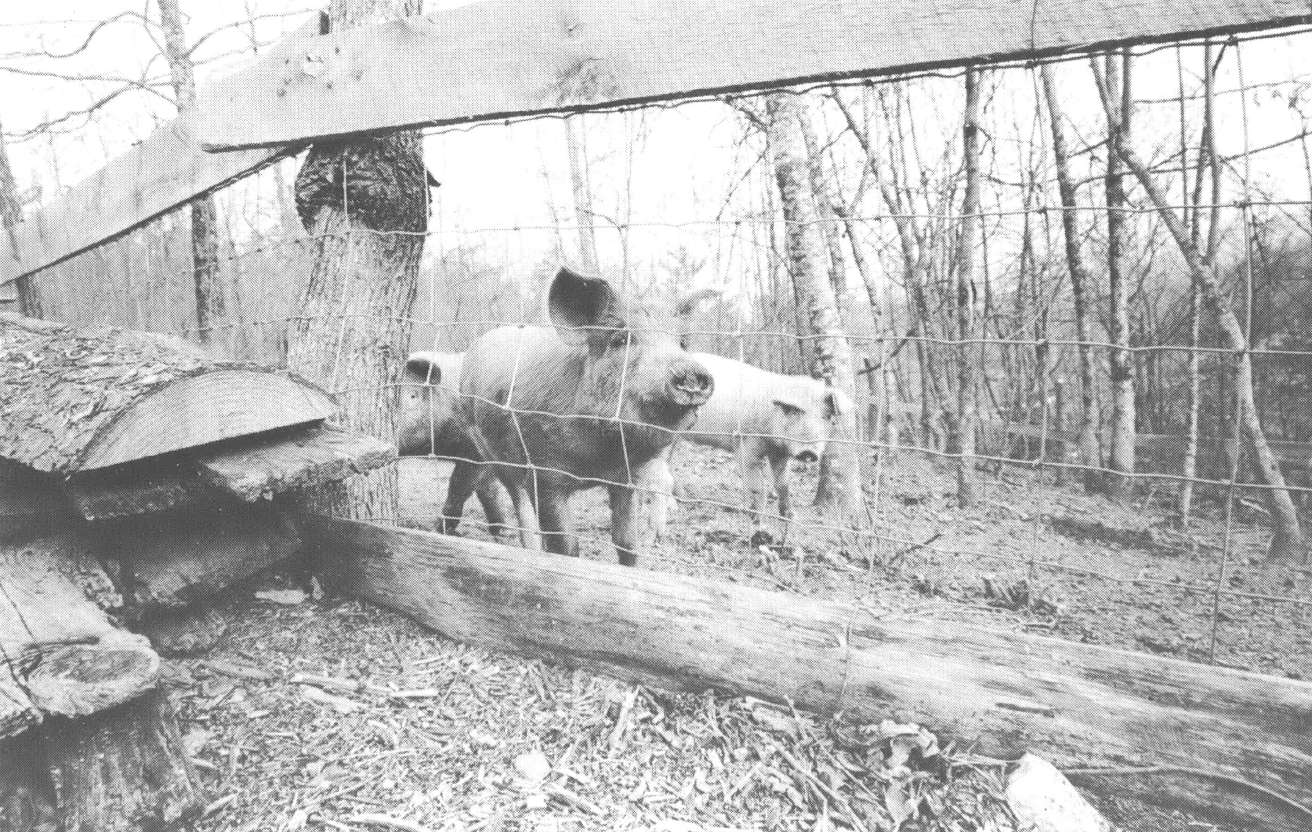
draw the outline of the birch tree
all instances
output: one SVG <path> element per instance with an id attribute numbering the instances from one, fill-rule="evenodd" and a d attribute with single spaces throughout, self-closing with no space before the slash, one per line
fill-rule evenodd
<path id="1" fill-rule="evenodd" d="M 965 116 L 963 124 L 963 151 L 966 180 L 958 242 L 956 304 L 959 347 L 957 354 L 957 373 L 958 377 L 956 427 L 958 435 L 957 494 L 959 507 L 972 507 L 977 499 L 977 478 L 975 464 L 977 414 L 975 396 L 982 351 L 975 342 L 978 338 L 974 279 L 975 249 L 980 227 L 980 161 L 979 156 L 980 70 L 969 66 L 965 73 Z"/>
<path id="2" fill-rule="evenodd" d="M 1098 410 L 1091 340 L 1088 292 L 1092 284 L 1082 253 L 1078 223 L 1076 190 L 1070 170 L 1069 155 L 1065 132 L 1064 117 L 1051 67 L 1044 63 L 1040 71 L 1050 122 L 1056 175 L 1062 207 L 1062 220 L 1066 256 L 1071 283 L 1073 312 L 1075 319 L 1080 386 L 1081 413 L 1078 434 L 1080 461 L 1084 468 L 1083 483 L 1088 492 L 1101 488 L 1101 452 L 1098 428 Z"/>
<path id="3" fill-rule="evenodd" d="M 1181 252 L 1193 279 L 1200 289 L 1204 307 L 1217 320 L 1224 346 L 1233 353 L 1235 364 L 1234 380 L 1238 418 L 1245 437 L 1254 455 L 1259 476 L 1268 487 L 1264 492 L 1273 525 L 1273 534 L 1268 550 L 1269 558 L 1291 560 L 1297 557 L 1306 560 L 1307 552 L 1298 517 L 1276 457 L 1267 441 L 1259 416 L 1254 395 L 1252 363 L 1246 334 L 1211 269 L 1177 213 L 1171 207 L 1155 176 L 1128 141 L 1117 142 L 1113 150 L 1135 176 Z M 1109 123 L 1116 116 L 1111 110 L 1113 103 L 1104 94 L 1101 98 Z"/>
<path id="4" fill-rule="evenodd" d="M 1134 379 L 1130 347 L 1129 290 L 1125 266 L 1128 258 L 1127 201 L 1123 178 L 1121 148 L 1130 142 L 1132 112 L 1130 52 L 1103 56 L 1103 69 L 1099 70 L 1098 57 L 1090 59 L 1108 127 L 1108 148 L 1105 184 L 1109 296 L 1109 334 L 1112 347 L 1109 358 L 1113 403 L 1109 467 L 1113 473 L 1108 480 L 1108 495 L 1121 502 L 1128 502 L 1133 492 L 1133 475 L 1135 468 L 1135 402 Z"/>
<path id="5" fill-rule="evenodd" d="M 819 214 L 811 184 L 806 145 L 801 125 L 799 105 L 793 93 L 774 93 L 767 99 L 768 135 L 785 227 L 787 260 L 800 305 L 806 310 L 809 330 L 813 346 L 816 375 L 855 402 L 855 377 L 852 351 L 845 335 L 827 265 L 827 250 L 819 228 Z M 836 415 L 836 454 L 831 463 L 839 486 L 832 491 L 831 504 L 841 519 L 855 526 L 862 523 L 863 500 L 854 409 Z"/>

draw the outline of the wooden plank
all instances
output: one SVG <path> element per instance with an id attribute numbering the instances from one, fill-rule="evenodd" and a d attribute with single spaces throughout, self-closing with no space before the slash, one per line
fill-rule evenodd
<path id="1" fill-rule="evenodd" d="M 246 501 L 254 501 L 293 488 L 311 487 L 381 467 L 396 458 L 396 449 L 392 444 L 368 436 L 318 426 L 287 431 L 280 431 L 224 444 L 213 451 L 197 453 L 196 460 L 201 477 L 213 486 L 233 494 Z"/>
<path id="2" fill-rule="evenodd" d="M 204 152 L 198 142 L 199 120 L 194 114 L 159 126 L 149 137 L 36 212 L 26 215 L 11 235 L 0 235 L 0 285 L 51 266 L 128 232 L 204 194 L 211 193 L 295 152 L 297 148 L 272 148 L 246 152 L 218 154 Z M 325 28 L 317 16 L 269 51 L 271 60 L 294 49 L 297 41 L 314 36 Z"/>
<path id="3" fill-rule="evenodd" d="M 303 517 L 300 525 L 338 587 L 404 613 L 450 637 L 485 647 L 558 661 L 661 687 L 697 691 L 712 687 L 874 721 L 896 714 L 988 755 L 1013 759 L 1032 746 L 1058 766 L 1180 765 L 1256 783 L 1312 806 L 1312 684 L 1089 645 L 932 621 L 884 622 L 854 607 L 709 580 L 548 555 L 418 531 L 322 517 Z M 1225 811 L 1252 812 L 1245 829 L 1291 829 L 1290 818 L 1231 793 Z M 1163 788 L 1169 799 L 1188 803 L 1189 792 Z"/>
<path id="4" fill-rule="evenodd" d="M 209 149 L 266 147 L 377 131 L 627 105 L 964 65 L 1067 54 L 1124 44 L 1292 25 L 1312 20 L 1306 0 L 1200 0 L 1184 5 L 1148 0 L 1003 0 L 999 2 L 891 0 L 720 0 L 640 0 L 619 4 L 606 0 L 490 0 L 430 15 L 337 33 L 301 43 L 293 55 L 264 59 L 201 90 L 202 142 Z"/>

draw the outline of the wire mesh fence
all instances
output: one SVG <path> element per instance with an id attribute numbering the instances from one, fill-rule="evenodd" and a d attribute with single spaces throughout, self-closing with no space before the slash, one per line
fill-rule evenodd
<path id="1" fill-rule="evenodd" d="M 1127 168 L 1109 175 L 1108 116 L 1087 63 L 1056 65 L 1046 97 L 1039 67 L 993 67 L 984 77 L 981 209 L 965 214 L 961 76 L 927 76 L 801 91 L 813 219 L 850 362 L 849 377 L 826 380 L 855 403 L 854 434 L 824 412 L 806 412 L 834 447 L 856 451 L 863 493 L 857 512 L 812 504 L 826 466 L 790 458 L 793 512 L 772 501 L 753 513 L 751 485 L 767 461 L 679 440 L 669 460 L 674 502 L 644 565 L 747 582 L 805 596 L 843 598 L 880 617 L 948 619 L 1032 631 L 1294 676 L 1307 676 L 1312 576 L 1302 563 L 1268 559 L 1275 492 L 1289 494 L 1303 523 L 1312 486 L 1308 259 L 1312 249 L 1312 166 L 1307 163 L 1306 77 L 1292 70 L 1310 35 L 1288 32 L 1280 38 L 1138 50 L 1125 71 L 1127 136 L 1165 201 L 1157 203 Z M 635 310 L 666 312 L 654 325 L 634 323 L 622 369 L 643 361 L 635 344 L 651 336 L 786 376 L 810 376 L 821 338 L 796 283 L 764 96 L 428 131 L 425 161 L 434 177 L 418 297 L 393 315 L 411 328 L 410 351 L 462 353 L 495 326 L 547 323 L 545 291 L 559 261 L 594 264 Z M 218 272 L 227 311 L 209 330 L 215 348 L 239 359 L 284 364 L 318 242 L 297 218 L 294 158 L 221 190 Z M 190 224 L 183 210 L 41 273 L 34 280 L 46 318 L 198 335 Z M 463 416 L 480 394 L 451 377 L 418 394 L 421 378 L 387 389 L 333 389 L 341 398 L 418 396 L 429 447 L 397 463 L 402 500 L 391 522 L 438 527 L 451 463 L 435 438 L 438 423 Z M 576 533 L 584 556 L 612 560 L 606 489 L 591 489 L 575 497 Z M 590 411 L 537 413 L 550 419 L 643 427 L 621 409 L 627 378 Z M 1283 482 L 1259 465 L 1242 424 L 1248 383 Z M 775 406 L 771 390 L 737 401 L 739 423 L 726 444 L 775 435 L 744 426 Z M 663 506 L 670 483 L 557 471 L 591 485 L 635 486 Z M 962 452 L 961 378 L 977 392 L 973 450 Z M 1178 223 L 1219 290 L 1209 299 L 1170 225 Z M 960 505 L 957 481 L 962 461 L 981 479 L 973 505 Z M 461 531 L 486 538 L 492 517 L 472 504 Z M 1220 323 L 1223 306 L 1235 312 L 1246 346 L 1236 350 Z M 1124 180 L 1128 200 L 1108 206 L 1110 179 Z M 959 245 L 966 218 L 982 224 L 974 244 Z M 974 264 L 968 295 L 958 294 L 964 258 Z M 514 399 L 484 403 L 531 417 Z M 1061 175 L 1073 183 L 1075 202 L 1063 204 Z M 973 330 L 960 329 L 962 305 L 970 306 Z M 541 452 L 524 440 L 528 467 Z"/>

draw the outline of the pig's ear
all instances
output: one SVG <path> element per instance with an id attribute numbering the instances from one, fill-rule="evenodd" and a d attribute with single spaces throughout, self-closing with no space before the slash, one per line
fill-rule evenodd
<path id="1" fill-rule="evenodd" d="M 799 403 L 786 397 L 776 396 L 773 400 L 773 404 L 777 407 L 781 409 L 784 414 L 790 417 L 796 417 L 801 415 L 805 412 L 805 408 Z"/>
<path id="2" fill-rule="evenodd" d="M 410 354 L 407 360 L 406 367 L 406 372 L 426 384 L 437 385 L 441 383 L 442 373 L 440 367 L 434 360 L 430 353 L 419 352 Z"/>
<path id="3" fill-rule="evenodd" d="M 826 418 L 832 419 L 844 416 L 853 410 L 854 406 L 850 399 L 842 392 L 833 388 L 826 388 L 825 401 Z"/>
<path id="4" fill-rule="evenodd" d="M 721 298 L 722 292 L 710 288 L 696 291 L 681 297 L 676 301 L 675 316 L 679 318 L 685 318 L 696 312 L 702 302 L 712 299 Z"/>
<path id="5" fill-rule="evenodd" d="M 548 314 L 560 337 L 565 343 L 576 346 L 586 343 L 590 332 L 584 328 L 610 325 L 615 321 L 617 301 L 614 291 L 607 281 L 600 277 L 586 277 L 562 266 L 553 280 L 548 293 Z"/>

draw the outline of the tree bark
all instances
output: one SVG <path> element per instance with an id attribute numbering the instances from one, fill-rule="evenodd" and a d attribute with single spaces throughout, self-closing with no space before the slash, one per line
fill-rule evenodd
<path id="1" fill-rule="evenodd" d="M 414 300 L 428 217 L 427 188 L 420 132 L 409 131 L 351 141 L 319 143 L 312 147 L 296 179 L 297 210 L 311 237 L 312 269 L 299 305 L 300 315 L 290 334 L 288 364 L 293 370 L 337 394 L 342 410 L 341 427 L 392 442 L 396 433 L 397 390 L 407 351 L 410 326 L 405 314 Z M 307 503 L 324 512 L 353 517 L 395 518 L 397 511 L 397 479 L 395 466 L 388 466 L 368 476 L 322 487 L 306 495 Z M 329 13 L 334 29 L 355 27 L 420 13 L 420 0 L 333 0 Z"/>
<path id="2" fill-rule="evenodd" d="M 980 174 L 978 133 L 979 129 L 981 72 L 968 66 L 965 75 L 965 114 L 963 126 L 963 150 L 966 178 L 961 224 L 958 241 L 956 303 L 959 346 L 957 361 L 958 380 L 956 425 L 959 456 L 957 464 L 957 495 L 959 507 L 972 507 L 977 501 L 977 474 L 975 466 L 976 398 L 977 375 L 982 362 L 981 350 L 975 342 L 978 336 L 974 284 L 975 244 L 979 234 L 980 218 Z"/>
<path id="3" fill-rule="evenodd" d="M 1062 218 L 1066 256 L 1071 280 L 1073 309 L 1077 333 L 1081 407 L 1078 445 L 1081 464 L 1085 466 L 1083 479 L 1085 490 L 1091 492 L 1099 490 L 1102 484 L 1099 469 L 1102 464 L 1098 427 L 1098 411 L 1089 319 L 1089 306 L 1087 293 L 1091 280 L 1083 259 L 1077 222 L 1076 193 L 1070 170 L 1062 110 L 1050 65 L 1044 64 L 1039 68 L 1049 111 L 1057 182 L 1063 209 Z"/>
<path id="4" fill-rule="evenodd" d="M 787 252 L 794 285 L 801 305 L 807 310 L 810 334 L 813 338 L 815 374 L 846 396 L 849 402 L 855 402 L 855 369 L 851 348 L 845 336 L 835 294 L 826 266 L 826 252 L 819 228 L 817 207 L 809 176 L 805 141 L 800 124 L 801 113 L 795 96 L 789 92 L 769 96 L 769 138 L 785 226 Z M 858 451 L 855 408 L 848 408 L 848 412 L 836 414 L 833 440 L 836 455 L 831 465 L 841 486 L 833 490 L 829 506 L 845 521 L 855 526 L 861 524 L 863 517 L 863 496 Z"/>
<path id="5" fill-rule="evenodd" d="M 841 245 L 842 233 L 835 209 L 836 196 L 832 194 L 824 172 L 823 155 L 809 114 L 804 107 L 798 107 L 799 122 L 806 150 L 810 183 L 820 221 L 818 228 L 824 242 L 828 265 L 828 273 L 835 299 L 835 309 L 845 332 L 849 316 L 846 304 L 848 285 L 844 258 Z M 818 485 L 813 504 L 817 506 L 831 505 L 841 498 L 843 468 L 838 458 L 850 452 L 850 448 L 842 443 L 829 443 L 820 459 Z M 858 472 L 862 470 L 863 454 L 857 454 Z M 855 431 L 850 438 L 860 438 Z M 862 471 L 861 482 L 867 479 Z"/>
<path id="6" fill-rule="evenodd" d="M 1204 46 L 1204 123 L 1200 156 L 1206 156 L 1199 159 L 1191 223 L 1187 223 L 1190 242 L 1196 249 L 1200 238 L 1201 193 L 1203 170 L 1209 171 L 1211 178 L 1211 206 L 1205 259 L 1207 267 L 1214 271 L 1219 234 L 1221 187 L 1220 171 L 1214 136 L 1215 72 L 1211 42 Z M 1196 476 L 1199 438 L 1199 417 L 1201 393 L 1201 362 L 1197 349 L 1200 343 L 1202 300 L 1199 282 L 1191 275 L 1189 319 L 1190 326 L 1189 337 L 1186 446 L 1182 468 L 1183 481 L 1177 496 L 1177 509 L 1181 524 L 1187 525 L 1192 511 L 1193 484 L 1192 479 Z"/>
<path id="7" fill-rule="evenodd" d="M 183 828 L 203 807 L 203 786 L 184 750 L 174 711 L 166 692 L 159 689 L 126 704 L 68 725 L 50 726 L 46 729 L 48 762 L 58 797 L 58 809 L 65 832 L 139 832 L 143 830 L 175 830 Z"/>
<path id="8" fill-rule="evenodd" d="M 1095 74 L 1107 117 L 1109 148 L 1105 184 L 1108 225 L 1108 272 L 1110 303 L 1110 338 L 1112 348 L 1109 359 L 1113 406 L 1109 467 L 1114 472 L 1108 481 L 1108 495 L 1121 503 L 1129 502 L 1133 494 L 1133 475 L 1135 468 L 1135 389 L 1130 344 L 1129 293 L 1124 269 L 1127 260 L 1128 240 L 1125 209 L 1127 202 L 1119 149 L 1129 142 L 1131 118 L 1131 70 L 1130 57 L 1127 51 L 1122 55 L 1110 54 L 1104 57 L 1105 71 L 1099 75 L 1094 57 Z"/>
<path id="9" fill-rule="evenodd" d="M 3 129 L 0 125 L 0 225 L 9 236 L 10 247 L 12 251 L 18 251 L 15 228 L 21 220 L 21 205 L 18 195 L 16 181 L 13 174 L 3 136 Z M 15 286 L 18 296 L 20 313 L 26 316 L 37 318 L 42 317 L 40 298 L 35 286 L 27 274 L 15 280 Z"/>
<path id="10" fill-rule="evenodd" d="M 218 263 L 219 236 L 216 201 L 212 195 L 197 198 L 189 203 L 191 226 L 191 242 L 198 337 L 201 343 L 210 346 L 226 345 L 223 353 L 230 354 L 234 339 L 231 332 L 216 333 L 214 328 L 226 322 L 226 292 L 221 280 Z M 189 113 L 195 106 L 196 90 L 193 65 L 186 43 L 178 0 L 158 0 L 161 26 L 165 42 L 165 56 L 169 65 L 171 83 L 179 116 Z"/>
<path id="11" fill-rule="evenodd" d="M 1273 535 L 1267 554 L 1274 559 L 1292 559 L 1299 556 L 1306 560 L 1307 552 L 1296 511 L 1284 480 L 1278 460 L 1266 439 L 1260 420 L 1253 391 L 1251 358 L 1246 335 L 1210 268 L 1206 264 L 1177 214 L 1173 211 L 1148 168 L 1128 143 L 1119 143 L 1115 150 L 1137 178 L 1180 249 L 1193 278 L 1198 283 L 1205 307 L 1215 316 L 1221 330 L 1223 344 L 1235 354 L 1235 389 L 1241 426 L 1254 454 L 1261 480 L 1270 487 L 1265 491 L 1268 509 L 1273 521 Z M 1104 109 L 1108 109 L 1108 102 L 1104 100 Z"/>

